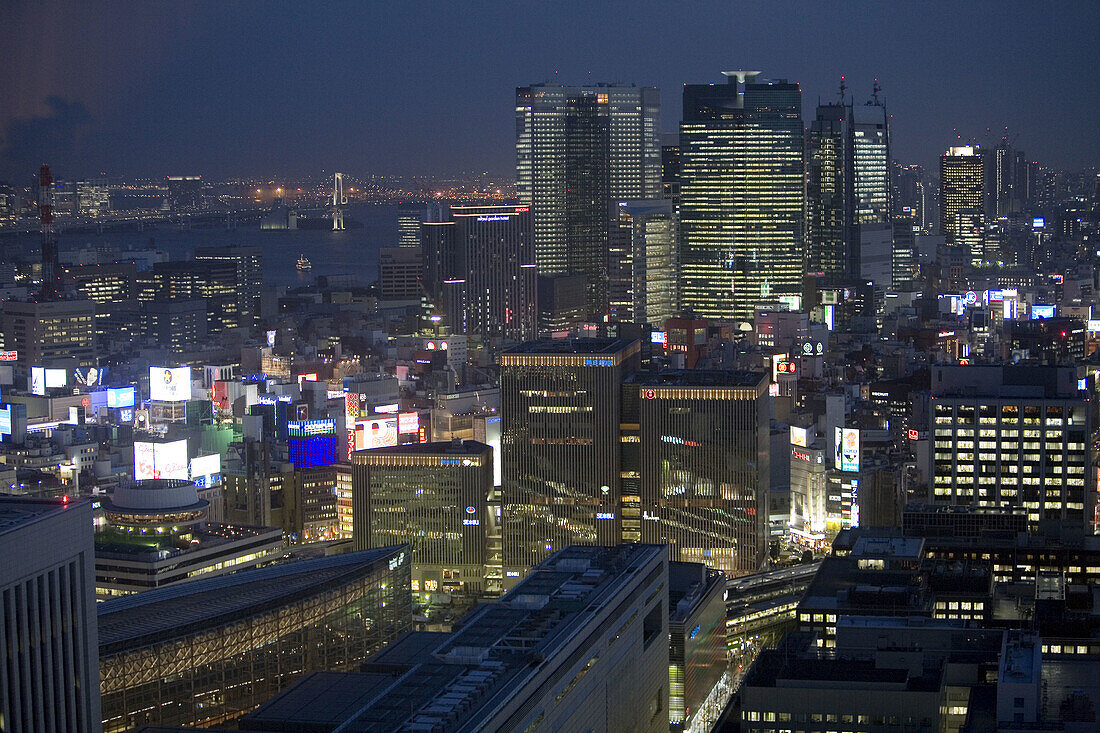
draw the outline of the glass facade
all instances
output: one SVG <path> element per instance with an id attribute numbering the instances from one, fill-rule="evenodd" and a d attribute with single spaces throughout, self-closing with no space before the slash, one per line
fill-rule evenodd
<path id="1" fill-rule="evenodd" d="M 117 733 L 139 725 L 208 726 L 232 720 L 252 709 L 312 670 L 354 670 L 366 657 L 411 628 L 410 563 L 404 548 L 389 548 L 365 558 L 359 553 L 262 569 L 144 594 L 100 605 L 100 675 L 104 733 Z"/>

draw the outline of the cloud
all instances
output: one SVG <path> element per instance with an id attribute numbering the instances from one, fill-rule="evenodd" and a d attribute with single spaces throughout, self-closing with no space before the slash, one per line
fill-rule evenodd
<path id="1" fill-rule="evenodd" d="M 9 121 L 0 138 L 0 169 L 17 180 L 32 175 L 39 165 L 45 162 L 53 163 L 59 168 L 70 166 L 77 160 L 81 139 L 92 118 L 87 108 L 82 102 L 51 95 L 45 99 L 46 113 L 16 118 Z"/>

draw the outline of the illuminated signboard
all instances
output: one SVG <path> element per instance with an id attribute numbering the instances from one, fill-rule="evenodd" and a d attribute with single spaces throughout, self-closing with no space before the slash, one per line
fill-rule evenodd
<path id="1" fill-rule="evenodd" d="M 305 374 L 299 374 L 297 377 L 297 382 L 300 390 L 303 388 L 304 382 L 309 381 L 315 382 L 318 381 L 318 375 L 315 373 L 309 373 Z"/>
<path id="2" fill-rule="evenodd" d="M 803 447 L 808 447 L 808 432 L 806 428 L 794 426 L 790 426 L 790 441 L 792 445 Z"/>
<path id="3" fill-rule="evenodd" d="M 190 465 L 190 476 L 192 480 L 201 477 L 210 477 L 221 473 L 220 459 L 221 459 L 220 453 L 210 455 L 197 457 L 191 460 Z"/>
<path id="4" fill-rule="evenodd" d="M 398 446 L 398 417 L 383 418 L 357 421 L 355 425 L 356 439 L 356 450 Z"/>
<path id="5" fill-rule="evenodd" d="M 476 217 L 476 221 L 481 222 L 491 222 L 508 221 L 513 214 L 506 214 L 504 215 L 494 215 L 480 216 Z"/>
<path id="6" fill-rule="evenodd" d="M 335 435 L 335 419 L 319 419 L 314 420 L 288 421 L 287 426 L 288 432 L 288 436 L 295 437 L 309 437 L 317 435 Z"/>
<path id="7" fill-rule="evenodd" d="M 667 338 L 666 332 L 662 331 L 651 331 L 651 343 L 656 344 L 664 344 Z"/>
<path id="8" fill-rule="evenodd" d="M 919 431 L 915 429 L 908 429 L 908 436 L 909 440 L 914 441 L 919 440 Z"/>
<path id="9" fill-rule="evenodd" d="M 1087 331 L 1092 332 L 1100 332 L 1100 320 L 1091 320 L 1091 319 L 1086 322 Z"/>
<path id="10" fill-rule="evenodd" d="M 136 389 L 132 386 L 127 387 L 113 388 L 107 388 L 107 404 L 108 408 L 119 408 L 134 407 L 136 400 Z"/>
<path id="11" fill-rule="evenodd" d="M 10 436 L 12 431 L 11 421 L 11 407 L 10 405 L 0 408 L 0 439 L 5 435 Z"/>
<path id="12" fill-rule="evenodd" d="M 18 357 L 18 351 L 14 350 L 0 350 L 0 362 L 4 362 L 17 361 Z"/>
<path id="13" fill-rule="evenodd" d="M 395 403 L 391 404 L 375 406 L 373 409 L 373 413 L 378 414 L 397 414 L 400 408 L 398 404 Z"/>
<path id="14" fill-rule="evenodd" d="M 1055 305 L 1046 305 L 1036 304 L 1031 306 L 1030 313 L 1030 320 L 1037 320 L 1045 318 L 1055 318 Z"/>
<path id="15" fill-rule="evenodd" d="M 1045 217 L 1034 217 L 1032 225 L 1033 229 L 1043 229 L 1045 226 Z"/>
<path id="16" fill-rule="evenodd" d="M 67 373 L 65 369 L 60 369 L 46 368 L 44 376 L 46 389 L 64 388 L 67 384 Z"/>
<path id="17" fill-rule="evenodd" d="M 266 333 L 266 339 L 268 347 L 273 347 L 275 344 L 277 331 L 273 330 L 268 330 Z"/>
<path id="18" fill-rule="evenodd" d="M 132 408 L 124 408 L 119 410 L 119 421 L 127 423 L 133 421 L 134 412 Z"/>
<path id="19" fill-rule="evenodd" d="M 419 432 L 419 413 L 415 412 L 409 412 L 407 413 L 400 413 L 398 417 L 398 430 L 399 434 L 415 434 Z"/>
<path id="20" fill-rule="evenodd" d="M 191 368 L 185 366 L 176 368 L 154 367 L 149 367 L 150 399 L 156 401 L 175 402 L 191 400 Z"/>
<path id="21" fill-rule="evenodd" d="M 808 462 L 812 462 L 812 458 L 810 454 L 803 451 L 793 450 L 792 452 L 792 456 L 799 460 Z"/>
<path id="22" fill-rule="evenodd" d="M 85 369 L 78 369 L 74 370 L 73 375 L 74 383 L 79 385 L 88 386 L 98 386 L 106 384 L 108 369 L 105 367 L 100 368 L 92 367 Z"/>
<path id="23" fill-rule="evenodd" d="M 186 439 L 167 443 L 134 442 L 135 469 L 134 478 L 138 480 L 153 479 L 189 479 L 187 452 L 187 443 Z"/>
<path id="24" fill-rule="evenodd" d="M 290 462 L 298 469 L 334 465 L 337 461 L 337 438 L 334 434 L 291 438 L 288 442 L 288 454 Z"/>
<path id="25" fill-rule="evenodd" d="M 30 369 L 30 393 L 44 397 L 45 393 L 45 368 L 32 366 Z"/>
<path id="26" fill-rule="evenodd" d="M 859 429 L 838 428 L 834 432 L 835 444 L 835 452 L 834 467 L 845 472 L 858 472 L 860 465 L 860 446 Z"/>

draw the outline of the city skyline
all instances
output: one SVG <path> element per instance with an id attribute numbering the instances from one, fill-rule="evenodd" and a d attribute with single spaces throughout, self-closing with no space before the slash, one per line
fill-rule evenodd
<path id="1" fill-rule="evenodd" d="M 338 7 L 331 13 L 308 13 L 284 6 L 254 8 L 192 3 L 186 9 L 130 5 L 96 9 L 65 3 L 44 9 L 17 4 L 0 36 L 11 73 L 0 80 L 0 176 L 18 184 L 45 159 L 78 177 L 104 172 L 129 176 L 200 172 L 208 177 L 261 174 L 296 175 L 337 166 L 356 172 L 423 174 L 475 169 L 501 173 L 514 169 L 510 100 L 517 86 L 546 81 L 572 85 L 618 82 L 659 87 L 668 103 L 680 96 L 677 85 L 715 79 L 717 69 L 766 68 L 769 78 L 796 81 L 803 90 L 803 120 L 812 120 L 816 103 L 834 101 L 843 74 L 856 105 L 865 102 L 877 77 L 891 116 L 893 159 L 932 167 L 945 146 L 974 139 L 991 147 L 1005 130 L 1032 159 L 1058 168 L 1096 165 L 1100 150 L 1090 125 L 1100 107 L 1098 87 L 1073 72 L 1089 67 L 1087 30 L 1096 27 L 1100 12 L 1095 6 L 1042 8 L 1025 3 L 975 3 L 962 10 L 947 4 L 860 5 L 839 11 L 803 3 L 782 3 L 749 12 L 710 3 L 685 8 L 636 2 L 627 11 L 563 4 L 537 17 L 495 5 L 423 8 Z M 674 133 L 681 118 L 674 104 L 665 104 L 661 131 Z"/>

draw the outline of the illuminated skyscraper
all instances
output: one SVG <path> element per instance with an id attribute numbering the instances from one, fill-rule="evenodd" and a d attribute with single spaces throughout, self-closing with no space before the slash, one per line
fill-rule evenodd
<path id="1" fill-rule="evenodd" d="M 804 263 L 804 181 L 801 91 L 797 84 L 785 81 L 757 82 L 760 72 L 726 72 L 728 85 L 684 85 L 680 148 L 680 305 L 704 317 L 751 321 L 754 304 L 783 294 L 801 294 Z"/>
<path id="2" fill-rule="evenodd" d="M 950 147 L 940 158 L 941 198 L 941 230 L 949 245 L 964 248 L 968 253 L 972 263 L 980 263 L 983 255 L 982 244 L 986 220 L 984 211 L 985 181 L 983 166 L 983 152 L 976 146 Z"/>
<path id="3" fill-rule="evenodd" d="M 698 562 L 733 574 L 756 571 L 764 558 L 768 517 L 769 455 L 768 375 L 764 372 L 688 370 L 636 374 L 623 385 L 622 480 L 624 539 L 637 539 L 628 532 L 637 526 L 641 542 L 669 544 L 671 559 Z"/>
<path id="4" fill-rule="evenodd" d="M 607 314 L 606 248 L 608 232 L 607 205 L 612 198 L 657 198 L 661 189 L 660 108 L 659 90 L 653 87 L 638 87 L 618 84 L 571 87 L 547 84 L 516 88 L 516 145 L 517 189 L 521 201 L 533 211 L 535 254 L 540 273 L 549 276 L 584 275 L 586 279 L 586 305 L 590 315 Z"/>
<path id="5" fill-rule="evenodd" d="M 651 200 L 628 200 L 613 202 L 611 209 L 612 222 L 608 248 L 609 260 L 609 283 L 611 315 L 614 320 L 648 323 L 659 326 L 674 315 L 676 282 L 675 261 L 675 222 L 672 202 L 667 199 Z"/>
<path id="6" fill-rule="evenodd" d="M 884 106 L 878 101 L 876 85 L 875 96 L 865 105 L 855 105 L 846 101 L 818 106 L 816 120 L 811 124 L 807 154 L 808 176 L 808 234 L 807 271 L 851 277 L 864 277 L 860 255 L 860 226 L 865 224 L 882 225 L 890 222 L 893 193 L 889 175 L 890 167 L 888 120 Z"/>
<path id="7" fill-rule="evenodd" d="M 502 532 L 506 587 L 552 552 L 572 544 L 612 545 L 620 541 L 619 503 L 621 482 L 619 428 L 622 379 L 638 369 L 640 343 L 621 339 L 558 339 L 526 343 L 500 355 L 502 422 Z"/>

